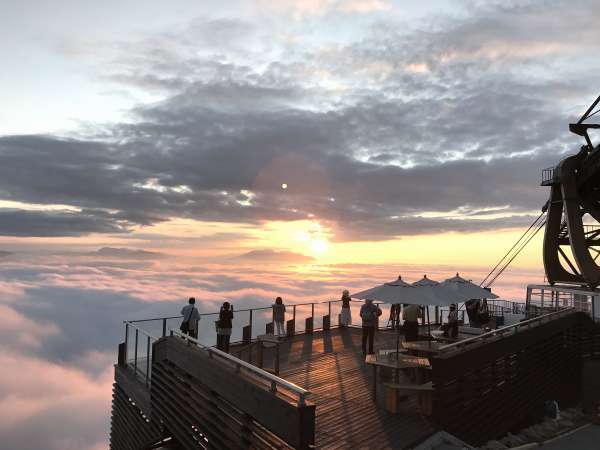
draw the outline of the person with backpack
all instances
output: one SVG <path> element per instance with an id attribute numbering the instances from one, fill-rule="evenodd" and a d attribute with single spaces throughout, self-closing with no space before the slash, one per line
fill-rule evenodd
<path id="1" fill-rule="evenodd" d="M 218 349 L 228 353 L 229 351 L 230 340 L 232 328 L 233 308 L 227 300 L 223 304 L 220 310 L 218 323 L 217 324 L 217 347 Z"/>
<path id="2" fill-rule="evenodd" d="M 180 329 L 183 334 L 187 334 L 191 337 L 197 339 L 198 335 L 198 322 L 200 319 L 200 315 L 198 311 L 195 307 L 195 297 L 190 297 L 188 301 L 188 305 L 184 306 L 181 311 L 182 317 L 183 315 L 183 320 L 180 326 Z"/>

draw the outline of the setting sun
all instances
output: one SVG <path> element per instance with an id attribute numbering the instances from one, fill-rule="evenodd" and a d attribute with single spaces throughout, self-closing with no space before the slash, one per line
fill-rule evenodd
<path id="1" fill-rule="evenodd" d="M 318 239 L 319 240 L 312 240 L 310 244 L 310 248 L 313 253 L 317 255 L 321 255 L 327 252 L 329 245 L 327 241 Z"/>

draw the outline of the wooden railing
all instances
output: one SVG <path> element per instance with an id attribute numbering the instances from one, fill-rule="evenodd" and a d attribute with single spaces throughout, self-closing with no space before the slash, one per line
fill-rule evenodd
<path id="1" fill-rule="evenodd" d="M 213 347 L 204 346 L 197 340 L 186 334 L 181 333 L 177 330 L 170 330 L 171 336 L 177 336 L 203 349 L 209 353 L 210 357 L 217 357 L 235 366 L 236 372 L 240 372 L 242 368 L 249 372 L 251 375 L 256 377 L 268 384 L 270 392 L 275 393 L 279 392 L 283 389 L 289 394 L 296 397 L 299 406 L 304 406 L 306 403 L 306 397 L 310 392 L 288 381 L 270 373 L 258 367 L 244 361 L 234 356 Z"/>
<path id="2" fill-rule="evenodd" d="M 482 334 L 440 347 L 440 351 L 457 350 L 464 349 L 470 345 L 489 341 L 490 338 L 500 337 L 517 333 L 522 330 L 526 330 L 534 326 L 573 312 L 576 311 L 572 308 L 564 308 L 564 309 L 546 314 L 511 325 L 498 328 Z"/>

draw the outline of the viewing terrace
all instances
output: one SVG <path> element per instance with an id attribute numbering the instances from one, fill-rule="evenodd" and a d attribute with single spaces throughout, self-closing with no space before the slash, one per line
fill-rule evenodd
<path id="1" fill-rule="evenodd" d="M 235 311 L 235 324 L 230 355 L 210 346 L 214 340 L 213 314 L 204 314 L 200 323 L 204 330 L 197 340 L 179 334 L 180 317 L 125 322 L 125 341 L 121 346 L 115 376 L 111 445 L 112 449 L 147 448 L 217 448 L 412 448 L 441 428 L 477 446 L 504 433 L 508 429 L 531 422 L 539 413 L 538 403 L 552 397 L 567 405 L 578 400 L 578 383 L 573 381 L 583 358 L 600 354 L 597 333 L 591 331 L 589 317 L 569 305 L 565 307 L 555 302 L 552 310 L 537 311 L 530 319 L 475 335 L 460 334 L 457 342 L 430 342 L 427 331 L 448 313 L 441 309 L 432 314 L 432 324 L 420 324 L 421 349 L 403 349 L 407 361 L 426 360 L 420 369 L 413 365 L 396 365 L 398 371 L 366 362 L 361 350 L 361 330 L 357 327 L 339 327 L 339 302 L 288 305 L 287 337 L 282 340 L 273 339 L 270 307 Z M 395 349 L 397 333 L 386 325 L 389 305 L 380 305 L 384 310 L 375 339 L 375 350 Z M 526 313 L 523 305 L 498 300 L 490 303 L 495 315 Z M 356 322 L 360 303 L 355 302 L 352 313 Z M 381 354 L 371 359 L 390 362 Z"/>

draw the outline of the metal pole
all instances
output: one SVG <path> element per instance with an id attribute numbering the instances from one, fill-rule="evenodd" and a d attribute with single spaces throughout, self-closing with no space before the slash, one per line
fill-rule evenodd
<path id="1" fill-rule="evenodd" d="M 166 335 L 166 318 L 163 318 L 162 321 L 162 337 L 165 337 Z"/>
<path id="2" fill-rule="evenodd" d="M 138 331 L 139 331 L 136 327 L 135 338 L 135 342 L 134 361 L 134 373 L 137 373 L 137 363 L 138 345 Z"/>
<path id="3" fill-rule="evenodd" d="M 125 363 L 127 366 L 127 358 L 128 348 L 129 330 L 129 323 L 126 322 L 125 335 Z"/>
<path id="4" fill-rule="evenodd" d="M 249 317 L 250 337 L 249 335 L 250 341 L 252 341 L 252 334 L 253 316 L 253 311 L 254 310 L 250 309 L 249 313 Z"/>
<path id="5" fill-rule="evenodd" d="M 311 303 L 311 317 L 313 320 L 313 325 L 314 323 L 314 303 Z"/>
<path id="6" fill-rule="evenodd" d="M 146 371 L 146 385 L 147 387 L 149 383 L 150 365 L 150 336 L 147 336 L 147 352 Z"/>

